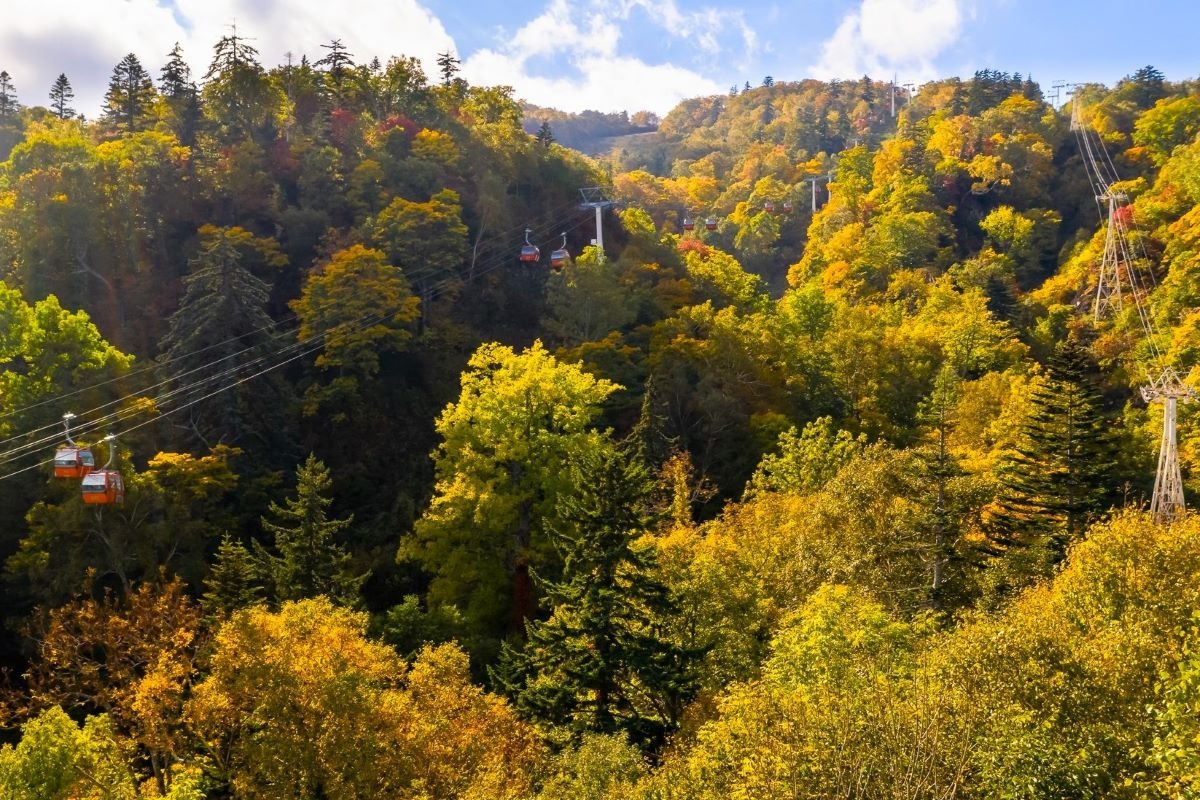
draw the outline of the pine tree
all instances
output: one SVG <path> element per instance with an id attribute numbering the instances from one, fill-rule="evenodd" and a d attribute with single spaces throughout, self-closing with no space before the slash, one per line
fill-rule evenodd
<path id="1" fill-rule="evenodd" d="M 646 470 L 630 452 L 597 450 L 580 453 L 569 468 L 575 491 L 560 500 L 554 534 L 564 562 L 561 581 L 539 580 L 553 611 L 549 620 L 526 622 L 527 641 L 522 650 L 506 644 L 493 676 L 524 714 L 547 722 L 569 726 L 575 733 L 626 731 L 634 741 L 647 745 L 657 742 L 674 727 L 693 688 L 690 661 L 698 655 L 671 642 L 662 634 L 662 621 L 674 610 L 666 587 L 655 578 L 653 551 L 637 546 L 636 539 L 646 531 L 648 522 L 643 509 L 652 487 Z M 634 701 L 637 695 L 652 698 L 649 705 Z"/>
<path id="2" fill-rule="evenodd" d="M 253 605 L 262 600 L 262 583 L 257 563 L 250 551 L 241 543 L 226 533 L 223 537 L 216 553 L 215 560 L 204 580 L 205 590 L 202 602 L 207 612 L 214 617 L 226 618 L 234 611 Z"/>
<path id="3" fill-rule="evenodd" d="M 59 119 L 67 119 L 75 116 L 75 110 L 68 105 L 74 96 L 71 85 L 65 74 L 60 73 L 53 84 L 49 93 L 49 98 L 51 102 L 51 109 Z"/>
<path id="4" fill-rule="evenodd" d="M 367 576 L 353 576 L 350 570 L 350 556 L 335 539 L 352 523 L 353 516 L 336 521 L 328 518 L 328 510 L 332 501 L 327 495 L 333 485 L 326 465 L 311 454 L 297 470 L 297 497 L 287 499 L 283 506 L 273 502 L 268 509 L 274 520 L 262 518 L 263 529 L 274 535 L 275 556 L 260 547 L 259 554 L 265 572 L 271 576 L 276 598 L 281 601 L 301 599 L 324 595 L 341 604 L 354 606 L 358 601 L 359 588 Z"/>
<path id="5" fill-rule="evenodd" d="M 135 54 L 129 52 L 114 68 L 105 98 L 105 118 L 115 126 L 122 127 L 127 133 L 139 130 L 144 126 L 146 117 L 154 103 L 156 94 L 150 74 L 143 67 Z"/>
<path id="6" fill-rule="evenodd" d="M 1077 539 L 1090 521 L 1103 512 L 1113 497 L 1115 442 L 1112 431 L 1115 421 L 1104 409 L 1090 375 L 1087 352 L 1073 337 L 1059 345 L 1047 366 L 1047 378 L 1031 395 L 1033 410 L 1023 426 L 1020 446 L 1001 466 L 999 472 L 1003 488 L 1000 500 L 1000 511 L 990 528 L 991 540 L 1002 548 L 1033 545 L 1042 549 L 1048 566 L 1061 560 L 1069 543 Z"/>
<path id="7" fill-rule="evenodd" d="M 548 147 L 555 142 L 555 139 L 548 119 L 544 119 L 536 136 L 536 142 L 543 147 Z"/>

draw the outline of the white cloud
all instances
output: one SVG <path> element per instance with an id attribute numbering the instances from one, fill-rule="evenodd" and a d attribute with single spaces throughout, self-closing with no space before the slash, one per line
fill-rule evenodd
<path id="1" fill-rule="evenodd" d="M 463 74 L 470 82 L 512 85 L 520 97 L 533 103 L 569 111 L 651 110 L 663 115 L 682 99 L 722 91 L 718 85 L 690 68 L 670 63 L 650 63 L 622 52 L 622 30 L 639 10 L 664 37 L 685 42 L 689 54 L 699 51 L 711 57 L 741 58 L 754 47 L 755 35 L 740 12 L 708 9 L 682 11 L 674 0 L 592 0 L 591 4 L 552 0 L 544 11 L 495 48 L 479 50 L 463 62 Z M 550 56 L 569 69 L 548 75 L 535 61 Z M 733 53 L 716 33 L 734 34 L 738 42 Z"/>
<path id="2" fill-rule="evenodd" d="M 959 40 L 965 14 L 962 0 L 862 0 L 858 9 L 846 15 L 833 34 L 822 46 L 820 58 L 809 70 L 818 78 L 851 78 L 866 74 L 881 77 L 898 71 L 914 81 L 935 77 L 934 59 Z"/>
<path id="3" fill-rule="evenodd" d="M 236 23 L 239 34 L 251 38 L 265 67 L 282 63 L 289 52 L 297 59 L 304 53 L 314 60 L 324 53 L 320 46 L 338 37 L 360 62 L 397 55 L 419 56 L 429 72 L 434 71 L 436 53 L 454 48 L 454 42 L 439 20 L 416 0 L 338 0 L 288 0 L 282 3 L 251 0 L 61 0 L 54 2 L 24 2 L 9 4 L 0 31 L 0 68 L 11 73 L 21 101 L 28 105 L 46 104 L 49 87 L 60 72 L 66 73 L 76 93 L 75 108 L 90 117 L 98 116 L 111 69 L 126 53 L 133 51 L 155 78 L 173 44 L 178 41 L 197 78 L 206 71 L 215 42 Z"/>
<path id="4" fill-rule="evenodd" d="M 206 71 L 214 44 L 236 24 L 239 34 L 249 38 L 267 68 L 306 53 L 312 61 L 324 54 L 321 45 L 339 38 L 359 62 L 402 54 L 420 58 L 431 78 L 436 78 L 436 54 L 458 48 L 440 20 L 417 0 L 73 0 L 8 3 L 0 30 L 0 67 L 12 75 L 20 101 L 28 105 L 47 105 L 49 88 L 60 71 L 68 76 L 76 93 L 74 108 L 92 118 L 99 114 L 112 67 L 132 50 L 156 79 L 173 43 L 179 42 L 197 80 Z M 651 110 L 664 114 L 681 99 L 724 90 L 701 72 L 721 73 L 750 64 L 758 41 L 742 10 L 690 6 L 677 0 L 548 0 L 541 13 L 512 32 L 499 32 L 496 45 L 470 55 L 462 65 L 463 76 L 476 85 L 513 85 L 517 95 L 538 104 L 573 110 Z M 630 53 L 650 37 L 657 37 L 649 56 Z"/>

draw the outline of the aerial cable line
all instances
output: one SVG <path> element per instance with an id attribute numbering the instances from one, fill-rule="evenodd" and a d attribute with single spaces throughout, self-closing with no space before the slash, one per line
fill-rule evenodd
<path id="1" fill-rule="evenodd" d="M 156 360 L 136 370 L 55 396 L 0 415 L 0 420 L 118 382 L 127 382 L 138 375 L 157 370 L 169 364 L 243 339 L 258 333 L 268 332 L 271 339 L 281 340 L 295 334 L 300 326 L 282 327 L 296 320 L 298 316 L 294 313 L 248 332 L 161 361 Z M 262 348 L 265 343 L 257 343 L 181 373 L 128 393 L 116 399 L 79 414 L 84 416 L 114 405 L 195 373 L 206 370 L 219 363 Z M 558 213 L 575 208 L 572 203 L 542 214 L 533 225 L 548 232 L 557 227 Z M 56 421 L 0 440 L 0 445 L 8 444 L 46 430 L 57 429 L 60 423 Z M 476 266 L 475 277 L 491 271 L 498 265 L 510 259 L 502 252 Z M 513 239 L 521 227 L 515 226 L 487 236 L 488 243 L 494 243 L 503 238 Z M 59 438 L 55 435 L 26 443 L 23 448 L 36 448 Z M 451 276 L 434 285 L 434 290 L 450 285 L 462 279 Z M 21 448 L 14 448 L 0 454 L 0 463 L 4 463 L 9 455 Z M 334 307 L 337 303 L 332 301 L 322 308 Z M 502 242 L 503 247 L 511 247 L 511 242 Z M 88 426 L 86 422 L 80 429 L 86 431 Z M 208 380 L 227 374 L 222 372 Z"/>
<path id="2" fill-rule="evenodd" d="M 186 353 L 160 360 L 153 360 L 144 366 L 118 376 L 94 383 L 15 409 L 0 414 L 1 420 L 115 383 L 129 380 L 147 372 L 159 370 L 170 364 L 232 343 L 257 333 L 278 331 L 280 326 L 295 321 L 298 315 L 290 312 L 272 323 Z M 489 235 L 486 239 L 493 242 L 502 238 L 510 239 L 526 227 L 537 229 L 553 230 L 564 212 L 575 209 L 576 204 L 571 202 L 540 214 L 534 223 L 523 223 Z M 1 445 L 40 431 L 59 427 L 60 421 L 55 422 L 0 441 Z M 216 361 L 254 349 L 257 345 L 253 345 Z M 131 394 L 138 394 L 160 384 L 155 384 Z"/>
<path id="3" fill-rule="evenodd" d="M 323 343 L 318 343 L 297 354 L 178 406 L 164 410 L 160 408 L 161 404 L 180 394 L 194 393 L 218 379 L 230 376 L 283 354 L 318 339 L 324 339 L 325 335 L 335 327 L 340 327 L 342 323 L 330 326 L 302 340 L 290 344 L 276 351 L 264 354 L 250 361 L 227 369 L 216 375 L 207 377 L 186 386 L 176 388 L 154 399 L 155 409 L 158 413 L 151 419 L 127 429 L 126 433 L 149 424 L 169 414 L 195 404 L 293 361 L 320 348 Z M 99 428 L 129 419 L 147 411 L 144 407 L 119 410 L 94 420 L 83 423 L 76 428 L 76 432 L 91 432 Z M 480 277 L 489 273 L 511 261 L 511 254 L 501 253 L 496 256 L 483 262 L 483 267 L 477 270 L 473 277 Z M 463 278 L 456 276 L 449 276 L 433 286 L 430 295 L 430 300 L 439 296 L 452 285 L 463 282 Z M 362 317 L 355 329 L 360 330 L 385 320 L 395 315 L 399 311 L 380 317 L 374 314 Z M 33 449 L 33 442 L 0 454 L 0 463 L 6 463 L 18 459 L 21 455 L 13 455 L 20 451 Z M 53 459 L 49 460 L 0 476 L 0 480 L 52 463 Z M 128 400 L 138 398 L 145 389 L 140 392 L 135 392 L 99 407 L 95 411 Z M 565 231 L 573 231 L 586 223 L 587 219 L 580 219 L 574 225 L 566 226 Z M 183 374 L 198 371 L 230 357 L 226 356 Z M 177 380 L 179 375 L 148 387 L 152 388 Z M 40 441 L 42 444 L 58 440 L 58 434 Z M 34 431 L 43 430 L 49 427 L 58 427 L 56 425 L 45 426 Z M 552 222 L 542 227 L 555 228 Z M 96 386 L 104 385 L 113 381 L 106 381 Z M 244 350 L 255 349 L 257 345 Z"/>
<path id="4" fill-rule="evenodd" d="M 1163 423 L 1156 474 L 1150 505 L 1150 514 L 1160 523 L 1170 522 L 1185 513 L 1186 507 L 1177 441 L 1177 404 L 1197 400 L 1197 394 L 1168 363 L 1158 344 L 1159 337 L 1149 307 L 1149 289 L 1143 281 L 1138 265 L 1139 257 L 1147 263 L 1148 283 L 1154 285 L 1153 269 L 1144 246 L 1137 237 L 1131 245 L 1128 228 L 1134 228 L 1128 196 L 1111 188 L 1119 180 L 1114 163 L 1097 134 L 1097 148 L 1103 155 L 1103 162 L 1099 161 L 1091 144 L 1091 133 L 1080 121 L 1078 96 L 1072 99 L 1071 126 L 1081 143 L 1086 167 L 1097 191 L 1095 196 L 1098 207 L 1102 202 L 1107 203 L 1107 213 L 1102 209 L 1101 216 L 1107 223 L 1105 246 L 1098 277 L 1094 316 L 1098 322 L 1103 312 L 1121 306 L 1121 267 L 1123 263 L 1144 338 L 1154 363 L 1152 369 L 1146 368 L 1148 383 L 1140 388 L 1141 396 L 1146 403 L 1162 402 L 1163 408 Z M 1106 294 L 1105 283 L 1110 284 Z"/>

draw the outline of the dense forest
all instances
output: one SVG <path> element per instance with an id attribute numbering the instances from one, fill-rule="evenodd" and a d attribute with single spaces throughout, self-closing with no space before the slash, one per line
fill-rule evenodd
<path id="1" fill-rule="evenodd" d="M 773 81 L 683 102 L 662 119 L 524 109 L 510 88 L 469 86 L 448 53 L 430 75 L 411 57 L 361 64 L 338 40 L 313 47 L 319 57 L 267 68 L 246 38 L 221 38 L 204 75 L 192 74 L 179 47 L 151 66 L 131 54 L 114 66 L 102 116 L 79 117 L 67 74 L 44 90 L 0 70 L 0 576 L 6 601 L 0 645 L 0 798 L 610 798 L 1186 798 L 1200 791 L 1200 518 L 1148 514 L 1164 410 L 1138 393 L 1155 358 L 1191 382 L 1200 363 L 1200 87 L 1143 66 L 1115 85 L 1075 86 L 1072 106 L 1049 104 L 1034 81 L 992 69 L 899 92 L 883 82 Z M 1120 174 L 1121 222 L 1139 255 L 1117 274 L 1146 276 L 1109 315 L 1092 314 L 1098 265 L 1116 218 L 1098 204 L 1071 111 Z M 89 496 L 51 458 L 73 441 L 123 484 Z M 1197 405 L 1179 405 L 1180 457 L 1188 497 L 1200 496 Z M 593 158 L 563 146 L 572 118 L 587 135 L 618 137 Z M 605 191 L 603 252 L 579 189 Z"/>

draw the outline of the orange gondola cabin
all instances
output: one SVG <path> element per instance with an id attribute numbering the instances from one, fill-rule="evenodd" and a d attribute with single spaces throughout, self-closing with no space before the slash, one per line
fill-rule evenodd
<path id="1" fill-rule="evenodd" d="M 558 271 L 562 270 L 565 266 L 569 258 L 569 253 L 565 248 L 560 248 L 553 251 L 550 256 L 550 265 L 551 269 Z"/>
<path id="2" fill-rule="evenodd" d="M 56 450 L 54 458 L 54 476 L 60 478 L 82 478 L 95 469 L 95 461 L 94 456 L 90 448 L 77 446 L 65 446 Z"/>
<path id="3" fill-rule="evenodd" d="M 90 505 L 110 505 L 123 503 L 124 497 L 124 489 L 122 476 L 118 470 L 106 469 L 99 469 L 91 472 L 84 476 L 81 482 L 81 488 L 83 503 Z"/>
<path id="4" fill-rule="evenodd" d="M 520 251 L 519 260 L 524 263 L 537 263 L 540 259 L 540 249 L 535 245 L 530 242 L 530 235 L 533 231 L 529 228 L 526 228 L 524 233 L 525 239 L 524 243 Z"/>

